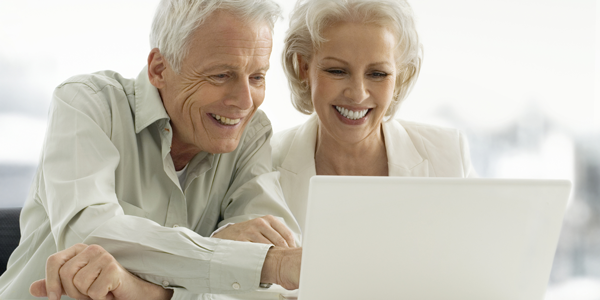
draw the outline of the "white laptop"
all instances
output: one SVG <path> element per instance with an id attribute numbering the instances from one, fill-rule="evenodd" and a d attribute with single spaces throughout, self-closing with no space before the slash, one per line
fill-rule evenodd
<path id="1" fill-rule="evenodd" d="M 303 237 L 303 254 L 298 300 L 338 299 L 484 300 L 542 300 L 544 296 L 571 186 L 568 180 L 525 180 L 325 176 L 311 178 L 305 231 Z"/>

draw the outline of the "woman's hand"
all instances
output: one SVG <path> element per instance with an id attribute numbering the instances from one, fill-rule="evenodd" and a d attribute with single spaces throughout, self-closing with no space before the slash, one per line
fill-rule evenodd
<path id="1" fill-rule="evenodd" d="M 159 286 L 145 281 L 130 273 L 116 261 L 113 256 L 100 246 L 94 245 L 77 244 L 49 257 L 46 264 L 46 279 L 42 279 L 35 282 L 30 286 L 30 293 L 36 297 L 47 297 L 51 300 L 58 300 L 62 294 L 75 299 L 101 299 L 114 300 L 153 299 L 171 299 L 173 290 L 166 290 Z"/>

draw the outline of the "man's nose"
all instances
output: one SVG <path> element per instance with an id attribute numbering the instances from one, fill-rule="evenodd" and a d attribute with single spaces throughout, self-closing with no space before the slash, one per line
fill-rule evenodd
<path id="1" fill-rule="evenodd" d="M 349 80 L 347 85 L 344 91 L 344 96 L 352 100 L 356 103 L 361 103 L 369 97 L 369 92 L 366 85 L 365 79 L 361 76 L 357 76 Z"/>
<path id="2" fill-rule="evenodd" d="M 225 101 L 225 104 L 229 106 L 234 106 L 242 110 L 246 110 L 250 109 L 253 105 L 252 88 L 248 80 L 239 79 L 231 88 L 229 95 Z"/>

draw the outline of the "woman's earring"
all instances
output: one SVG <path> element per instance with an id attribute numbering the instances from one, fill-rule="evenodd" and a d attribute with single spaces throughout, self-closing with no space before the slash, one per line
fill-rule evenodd
<path id="1" fill-rule="evenodd" d="M 309 90 L 309 85 L 307 80 L 302 80 L 301 85 L 302 83 L 302 88 L 305 90 Z"/>

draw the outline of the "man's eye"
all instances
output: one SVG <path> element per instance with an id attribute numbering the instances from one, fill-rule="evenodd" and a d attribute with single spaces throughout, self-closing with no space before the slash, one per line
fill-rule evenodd
<path id="1" fill-rule="evenodd" d="M 263 75 L 254 75 L 256 76 L 252 76 L 251 79 L 255 81 L 263 81 L 265 80 L 265 76 Z"/>
<path id="2" fill-rule="evenodd" d="M 217 75 L 212 75 L 211 78 L 218 81 L 223 81 L 229 78 L 230 77 L 229 74 L 215 74 Z"/>

